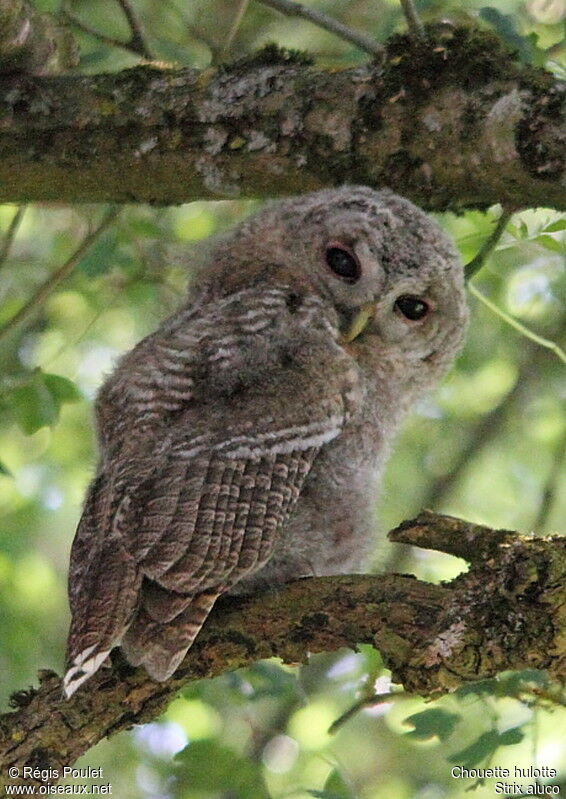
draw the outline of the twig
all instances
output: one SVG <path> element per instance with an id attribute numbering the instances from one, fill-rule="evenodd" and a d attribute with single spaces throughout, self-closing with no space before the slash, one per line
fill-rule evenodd
<path id="1" fill-rule="evenodd" d="M 249 5 L 250 0 L 240 0 L 240 3 L 230 30 L 222 46 L 220 54 L 222 57 L 226 57 L 230 50 L 232 44 L 240 26 Z"/>
<path id="2" fill-rule="evenodd" d="M 538 335 L 501 309 L 484 295 L 472 284 L 468 282 L 468 289 L 473 295 L 490 309 L 490 310 L 523 335 L 541 346 L 551 350 L 560 360 L 566 364 L 566 352 L 555 342 Z"/>
<path id="3" fill-rule="evenodd" d="M 288 16 L 299 16 L 353 44 L 371 55 L 377 56 L 383 54 L 383 48 L 371 38 L 346 26 L 322 12 L 311 9 L 290 0 L 257 0 L 262 4 L 277 10 Z"/>
<path id="4" fill-rule="evenodd" d="M 2 243 L 0 246 L 0 269 L 8 257 L 14 239 L 26 209 L 26 205 L 23 205 L 18 207 L 11 221 Z"/>
<path id="5" fill-rule="evenodd" d="M 501 309 L 485 296 L 472 284 L 468 281 L 468 290 L 494 313 L 515 329 L 531 340 L 555 353 L 560 360 L 566 363 L 566 353 L 558 344 L 535 333 Z M 465 267 L 465 276 L 467 281 L 480 270 L 489 255 L 495 247 L 512 214 L 511 210 L 504 209 L 493 231 L 483 244 L 477 254 Z"/>
<path id="6" fill-rule="evenodd" d="M 504 208 L 492 232 L 484 242 L 475 256 L 464 268 L 466 280 L 470 280 L 482 267 L 487 259 L 494 249 L 498 242 L 506 226 L 513 214 L 510 210 Z"/>
<path id="7" fill-rule="evenodd" d="M 131 33 L 131 37 L 129 43 L 130 48 L 146 59 L 151 60 L 153 57 L 150 49 L 147 43 L 142 24 L 135 11 L 128 0 L 117 0 L 128 22 Z"/>
<path id="8" fill-rule="evenodd" d="M 423 40 L 426 38 L 425 31 L 422 21 L 421 21 L 415 6 L 413 0 L 400 0 L 401 6 L 406 19 L 409 30 L 414 38 Z"/>
<path id="9" fill-rule="evenodd" d="M 67 2 L 61 10 L 61 13 L 67 21 L 69 23 L 83 32 L 110 46 L 121 48 L 139 55 L 136 51 L 132 51 L 129 43 L 104 34 L 98 31 L 82 21 L 71 11 Z"/>
<path id="10" fill-rule="evenodd" d="M 370 696 L 365 696 L 358 700 L 336 719 L 332 723 L 328 729 L 328 734 L 335 734 L 343 724 L 363 709 L 403 699 L 414 698 L 412 694 L 403 693 L 405 692 L 399 690 L 382 694 L 374 694 Z"/>
<path id="11" fill-rule="evenodd" d="M 102 42 L 111 46 L 121 48 L 133 53 L 138 56 L 151 60 L 152 55 L 146 42 L 142 31 L 141 24 L 128 4 L 125 0 L 117 0 L 123 10 L 129 24 L 131 33 L 130 39 L 126 41 L 107 35 L 97 30 L 78 18 L 70 8 L 70 0 L 65 0 L 62 10 L 63 14 L 70 23 L 88 35 L 92 36 Z"/>
<path id="12" fill-rule="evenodd" d="M 117 207 L 112 207 L 105 215 L 97 227 L 87 235 L 79 246 L 63 265 L 53 272 L 47 280 L 42 283 L 34 294 L 24 305 L 0 330 L 0 340 L 4 338 L 14 329 L 29 319 L 55 289 L 63 279 L 69 275 L 84 255 L 99 237 L 116 218 L 121 210 Z"/>
<path id="13" fill-rule="evenodd" d="M 550 516 L 561 481 L 563 463 L 566 453 L 566 429 L 565 429 L 555 451 L 553 462 L 548 476 L 541 501 L 536 518 L 533 524 L 533 530 L 536 532 L 547 527 Z"/>

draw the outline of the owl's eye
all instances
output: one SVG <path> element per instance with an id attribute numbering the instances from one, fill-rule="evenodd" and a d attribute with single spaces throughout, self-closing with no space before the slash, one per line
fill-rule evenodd
<path id="1" fill-rule="evenodd" d="M 430 311 L 430 305 L 424 300 L 417 296 L 411 295 L 401 295 L 395 302 L 395 309 L 403 315 L 407 319 L 411 321 L 419 321 L 425 318 Z"/>
<path id="2" fill-rule="evenodd" d="M 353 283 L 357 281 L 361 275 L 361 266 L 356 256 L 349 250 L 341 245 L 332 245 L 327 247 L 325 256 L 327 264 L 332 271 L 346 282 Z"/>

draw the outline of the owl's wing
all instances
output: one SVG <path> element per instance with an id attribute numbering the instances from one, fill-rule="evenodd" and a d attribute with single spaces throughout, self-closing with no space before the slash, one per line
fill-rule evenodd
<path id="1" fill-rule="evenodd" d="M 195 463 L 171 463 L 152 488 L 153 499 L 146 505 L 147 518 L 141 529 L 140 566 L 144 576 L 141 588 L 141 604 L 121 644 L 129 660 L 136 665 L 143 663 L 152 676 L 162 680 L 175 670 L 193 641 L 218 596 L 243 577 L 264 565 L 271 554 L 278 531 L 295 503 L 318 448 L 312 447 L 283 453 L 268 453 L 262 457 L 230 460 L 216 453 Z"/>
<path id="2" fill-rule="evenodd" d="M 121 462 L 120 467 L 98 476 L 91 488 L 72 550 L 69 592 L 73 617 L 68 652 L 70 667 L 64 681 L 68 696 L 99 667 L 112 647 L 120 642 L 133 665 L 143 663 L 151 677 L 162 680 L 174 673 L 218 597 L 243 576 L 260 568 L 270 557 L 278 531 L 295 504 L 319 448 L 338 435 L 346 419 L 352 384 L 351 361 L 340 362 L 339 348 L 320 337 L 306 346 L 299 362 L 271 364 L 267 382 L 212 404 L 189 405 L 167 429 L 149 454 Z M 282 399 L 289 396 L 290 380 L 294 389 L 291 401 Z"/>
<path id="3" fill-rule="evenodd" d="M 68 696 L 100 666 L 113 646 L 120 642 L 132 665 L 144 664 L 149 674 L 157 679 L 165 679 L 177 668 L 209 613 L 217 597 L 246 574 L 262 566 L 270 556 L 277 532 L 294 505 L 318 448 L 312 446 L 283 453 L 269 453 L 259 458 L 228 458 L 215 452 L 196 459 L 171 457 L 156 468 L 154 475 L 132 492 L 131 513 L 120 512 L 112 533 L 96 544 L 70 593 L 73 616 L 69 640 L 69 668 L 65 684 Z M 73 560 L 81 556 L 85 539 L 96 527 L 96 505 L 105 499 L 90 497 L 80 527 L 77 547 L 73 551 Z"/>

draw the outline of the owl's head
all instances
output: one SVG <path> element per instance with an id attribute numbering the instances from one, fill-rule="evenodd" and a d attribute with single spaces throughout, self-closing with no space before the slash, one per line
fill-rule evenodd
<path id="1" fill-rule="evenodd" d="M 365 364 L 382 363 L 387 359 L 398 362 L 400 368 L 412 364 L 418 381 L 419 368 L 425 384 L 435 374 L 444 370 L 463 341 L 468 315 L 465 300 L 463 270 L 454 245 L 437 224 L 417 206 L 388 190 L 377 191 L 361 186 L 346 186 L 341 188 L 325 190 L 273 203 L 245 222 L 224 242 L 213 278 L 226 294 L 263 281 L 283 283 L 320 294 L 336 312 L 343 343 Z"/>

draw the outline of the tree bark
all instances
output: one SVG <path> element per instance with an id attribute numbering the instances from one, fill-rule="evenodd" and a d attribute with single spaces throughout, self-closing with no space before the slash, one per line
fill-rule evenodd
<path id="1" fill-rule="evenodd" d="M 495 530 L 427 512 L 390 533 L 393 540 L 425 546 L 467 558 L 472 566 L 448 584 L 432 585 L 405 575 L 361 575 L 303 579 L 272 593 L 248 598 L 227 599 L 219 602 L 174 678 L 159 684 L 148 678 L 144 670 L 130 668 L 115 650 L 110 669 L 103 668 L 67 702 L 62 696 L 61 680 L 54 672 L 40 671 L 40 688 L 17 692 L 11 699 L 16 710 L 0 717 L 0 778 L 17 785 L 18 779 L 8 778 L 9 768 L 36 768 L 49 773 L 35 783 L 54 782 L 63 769 L 104 737 L 157 717 L 180 688 L 193 680 L 212 677 L 268 657 L 277 657 L 288 663 L 304 662 L 310 653 L 372 643 L 379 648 L 394 678 L 409 691 L 432 697 L 451 691 L 465 682 L 491 677 L 503 669 L 544 668 L 555 681 L 564 681 L 566 669 L 566 537 L 525 538 L 514 532 Z"/>
<path id="2" fill-rule="evenodd" d="M 29 0 L 0 0 L 0 74 L 32 74 L 36 75 L 56 72 L 67 69 L 75 65 L 77 61 L 77 55 L 71 34 L 59 25 L 53 16 L 39 12 Z"/>
<path id="3" fill-rule="evenodd" d="M 566 209 L 564 87 L 547 72 L 517 63 L 494 35 L 471 28 L 438 27 L 422 42 L 401 35 L 390 39 L 382 59 L 360 67 L 338 71 L 312 68 L 305 57 L 270 47 L 242 62 L 202 72 L 145 65 L 114 74 L 43 76 L 5 74 L 0 77 L 0 202 L 141 202 L 169 204 L 199 199 L 238 198 L 303 192 L 349 181 L 393 188 L 429 210 L 457 210 L 501 202 L 512 209 L 539 205 Z"/>

